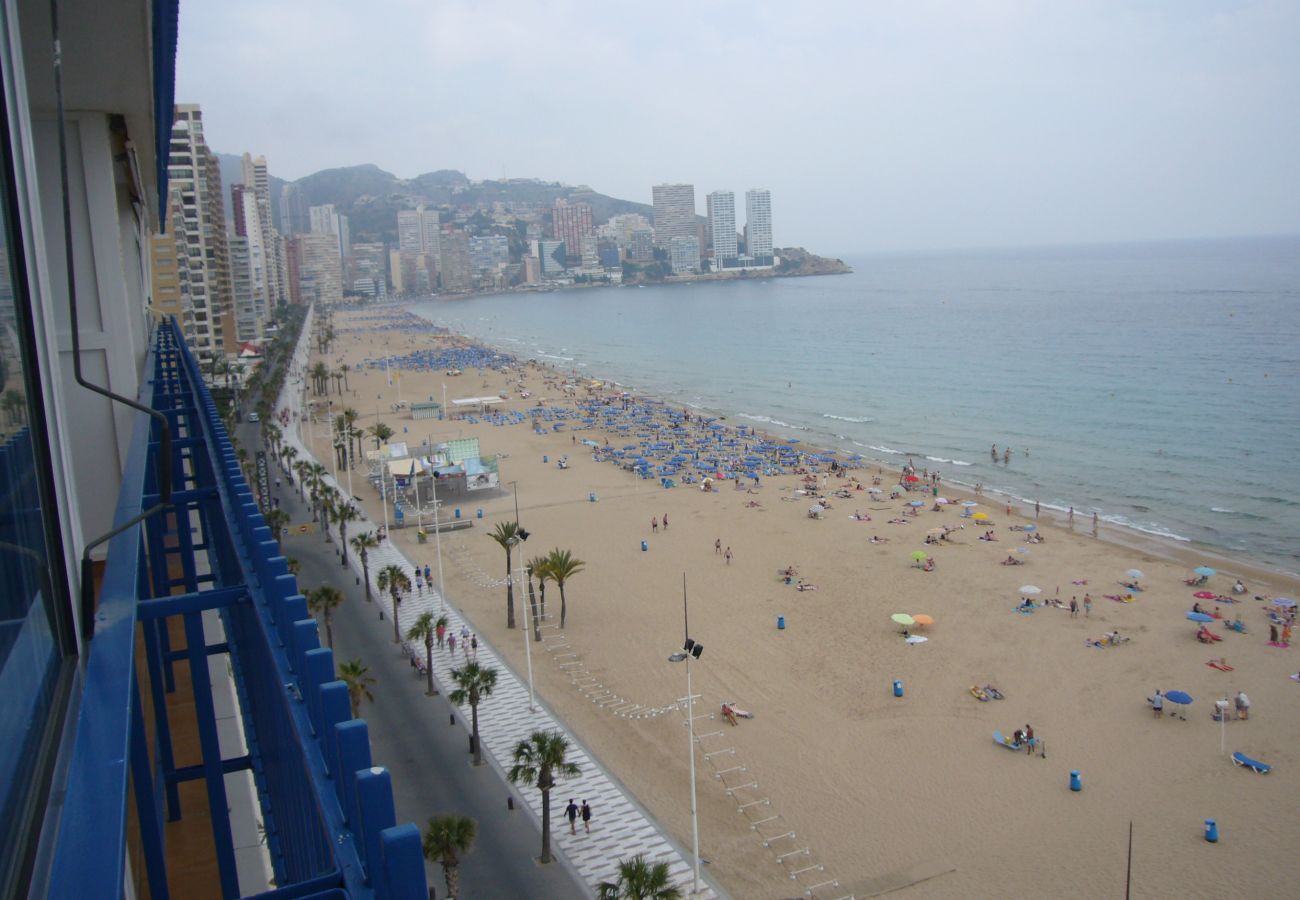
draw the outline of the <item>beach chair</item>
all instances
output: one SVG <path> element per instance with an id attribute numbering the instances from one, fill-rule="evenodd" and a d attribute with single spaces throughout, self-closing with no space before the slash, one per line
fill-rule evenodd
<path id="1" fill-rule="evenodd" d="M 1249 768 L 1259 774 L 1268 774 L 1271 770 L 1271 765 L 1255 760 L 1238 751 L 1232 754 L 1232 761 L 1236 766 Z"/>
<path id="2" fill-rule="evenodd" d="M 992 736 L 995 743 L 1010 750 L 1018 751 L 1024 748 L 1024 744 L 1019 742 L 1013 743 L 1010 741 L 999 731 L 994 731 Z"/>

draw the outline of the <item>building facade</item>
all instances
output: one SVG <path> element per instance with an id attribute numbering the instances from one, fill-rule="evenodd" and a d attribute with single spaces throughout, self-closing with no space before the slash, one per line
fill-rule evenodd
<path id="1" fill-rule="evenodd" d="M 735 216 L 735 200 L 734 193 L 730 191 L 714 191 L 706 196 L 707 211 L 713 246 L 713 257 L 715 269 L 726 268 L 730 260 L 734 260 L 739 256 Z"/>
<path id="2" fill-rule="evenodd" d="M 753 258 L 755 265 L 771 265 L 774 252 L 770 190 L 764 189 L 752 189 L 746 192 L 746 219 L 747 255 Z"/>
<path id="3" fill-rule="evenodd" d="M 580 262 L 584 238 L 594 237 L 593 212 L 590 204 L 583 202 L 570 202 L 563 198 L 557 198 L 553 207 L 553 233 L 555 240 L 564 242 L 571 266 Z"/>
<path id="4" fill-rule="evenodd" d="M 325 233 L 300 234 L 296 239 L 298 254 L 297 267 L 300 302 L 328 306 L 341 303 L 343 294 L 343 273 L 342 260 L 338 250 L 337 236 Z"/>
<path id="5" fill-rule="evenodd" d="M 442 290 L 449 292 L 462 292 L 471 290 L 473 286 L 473 271 L 470 255 L 469 237 L 464 231 L 454 231 L 441 234 L 438 270 Z"/>
<path id="6" fill-rule="evenodd" d="M 695 211 L 695 192 L 693 184 L 663 184 L 652 186 L 652 196 L 654 215 L 654 239 L 656 247 L 669 248 L 674 238 L 681 237 L 697 238 Z"/>
<path id="7" fill-rule="evenodd" d="M 699 239 L 693 235 L 686 237 L 674 237 L 669 249 L 671 269 L 673 274 L 686 274 L 698 271 L 700 259 Z"/>

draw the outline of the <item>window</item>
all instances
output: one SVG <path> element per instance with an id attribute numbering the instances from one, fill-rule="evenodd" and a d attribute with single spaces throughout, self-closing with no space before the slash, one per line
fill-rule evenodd
<path id="1" fill-rule="evenodd" d="M 54 495 L 36 351 L 37 344 L 17 217 L 16 188 L 7 113 L 0 98 L 0 405 L 0 749 L 0 897 L 19 892 L 28 878 L 71 680 L 75 648 L 70 621 L 70 604 Z"/>

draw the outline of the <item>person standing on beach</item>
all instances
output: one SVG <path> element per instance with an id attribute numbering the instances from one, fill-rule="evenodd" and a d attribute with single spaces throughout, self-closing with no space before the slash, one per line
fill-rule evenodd
<path id="1" fill-rule="evenodd" d="M 722 552 L 722 543 L 720 538 L 715 539 L 715 554 L 719 556 Z"/>
<path id="2" fill-rule="evenodd" d="M 1090 613 L 1092 606 L 1092 599 L 1089 593 L 1085 593 L 1083 604 L 1084 607 L 1085 617 L 1090 617 Z"/>
<path id="3" fill-rule="evenodd" d="M 1068 512 L 1068 523 L 1069 527 L 1073 528 L 1074 524 L 1074 510 L 1073 506 L 1070 506 Z"/>
<path id="4" fill-rule="evenodd" d="M 1163 696 L 1160 690 L 1157 689 L 1154 696 L 1151 700 L 1153 710 L 1154 718 L 1158 719 L 1162 718 L 1163 710 Z"/>
<path id="5" fill-rule="evenodd" d="M 665 513 L 662 518 L 662 522 L 664 531 L 666 532 L 669 522 L 667 513 Z"/>
<path id="6" fill-rule="evenodd" d="M 652 517 L 652 523 L 651 521 L 652 529 L 652 533 L 658 533 L 658 517 Z"/>
<path id="7" fill-rule="evenodd" d="M 729 565 L 732 559 L 733 555 L 731 548 L 728 546 L 726 549 L 724 556 L 727 565 Z"/>
<path id="8" fill-rule="evenodd" d="M 590 833 L 590 822 L 592 814 L 591 808 L 587 801 L 584 798 L 580 811 L 586 833 Z"/>
<path id="9" fill-rule="evenodd" d="M 1094 511 L 1092 518 L 1092 535 L 1095 539 L 1098 534 L 1098 514 Z"/>
<path id="10" fill-rule="evenodd" d="M 1009 501 L 1006 505 L 1006 514 L 1008 517 L 1012 515 L 1012 505 Z"/>
<path id="11" fill-rule="evenodd" d="M 1038 519 L 1040 514 L 1041 507 L 1040 506 L 1040 502 L 1036 500 L 1035 503 L 1035 518 Z"/>

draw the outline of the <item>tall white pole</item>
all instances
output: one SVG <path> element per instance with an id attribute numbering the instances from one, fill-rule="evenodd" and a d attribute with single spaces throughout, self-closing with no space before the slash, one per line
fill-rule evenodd
<path id="1" fill-rule="evenodd" d="M 381 490 L 381 503 L 383 510 L 385 536 L 390 532 L 386 500 L 386 487 L 387 461 L 381 457 L 380 462 Z"/>
<path id="2" fill-rule="evenodd" d="M 692 682 L 691 677 L 691 653 L 687 650 L 686 659 L 688 690 L 688 740 L 690 783 L 690 800 L 692 823 L 693 849 L 693 881 L 691 897 L 696 897 L 699 891 L 700 867 L 699 835 L 696 792 L 695 747 Z"/>
<path id="3" fill-rule="evenodd" d="M 334 423 L 332 413 L 332 401 L 328 401 L 328 408 L 329 412 L 327 422 L 327 429 L 331 446 L 331 462 L 335 484 L 339 483 L 337 468 L 337 454 L 334 443 Z"/>
<path id="4" fill-rule="evenodd" d="M 535 696 L 531 655 L 531 636 L 529 632 L 529 605 L 526 597 L 521 597 L 521 603 L 524 615 L 524 632 L 529 688 L 529 711 L 536 712 Z M 519 543 L 516 543 L 516 550 L 519 550 Z"/>
<path id="5" fill-rule="evenodd" d="M 352 444 L 351 426 L 349 425 L 348 429 L 344 436 L 346 443 L 346 455 L 348 482 L 348 491 L 350 500 L 356 496 L 353 492 L 352 475 L 351 442 Z"/>
<path id="6" fill-rule="evenodd" d="M 439 585 L 439 613 L 442 614 L 445 601 L 445 587 L 440 537 L 440 521 L 439 506 L 436 492 L 437 478 L 432 478 L 435 528 L 436 549 L 438 561 Z"/>

